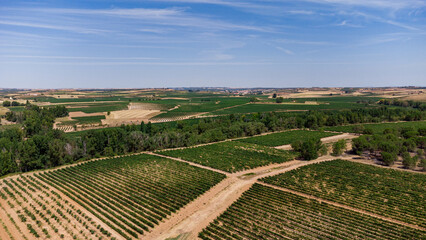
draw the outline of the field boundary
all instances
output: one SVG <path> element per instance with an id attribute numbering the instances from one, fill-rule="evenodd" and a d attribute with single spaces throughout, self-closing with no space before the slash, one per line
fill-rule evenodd
<path id="1" fill-rule="evenodd" d="M 307 194 L 274 185 L 262 182 L 263 181 L 257 181 L 259 184 L 279 190 L 297 195 L 301 196 L 306 198 L 315 200 L 321 203 L 324 203 L 349 210 L 356 212 L 376 218 L 390 222 L 408 227 L 419 230 L 426 231 L 426 228 L 404 222 L 380 215 L 363 210 L 342 204 L 327 200 Z"/>

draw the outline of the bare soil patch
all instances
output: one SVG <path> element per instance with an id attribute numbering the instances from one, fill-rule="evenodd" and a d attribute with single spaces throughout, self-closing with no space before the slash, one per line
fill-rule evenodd
<path id="1" fill-rule="evenodd" d="M 102 124 L 108 125 L 111 126 L 118 126 L 122 124 L 137 124 L 142 122 L 143 121 L 148 123 L 149 119 L 161 113 L 161 111 L 159 110 L 151 110 L 135 109 L 131 109 L 133 110 L 129 110 L 113 111 L 109 113 L 111 114 L 106 116 L 106 117 L 107 118 L 102 120 Z"/>

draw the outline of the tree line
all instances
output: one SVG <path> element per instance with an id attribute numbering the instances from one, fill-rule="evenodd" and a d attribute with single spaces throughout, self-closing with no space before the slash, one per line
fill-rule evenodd
<path id="1" fill-rule="evenodd" d="M 370 109 L 364 109 L 333 111 L 314 111 L 295 113 L 276 113 L 234 114 L 220 117 L 195 119 L 169 123 L 130 125 L 126 125 L 116 128 L 97 129 L 83 132 L 79 137 L 73 138 L 66 135 L 62 131 L 52 129 L 55 117 L 60 117 L 67 114 L 66 108 L 62 106 L 41 108 L 31 105 L 22 112 L 17 112 L 17 121 L 22 123 L 23 128 L 13 128 L 0 131 L 0 175 L 16 172 L 48 168 L 102 156 L 110 156 L 143 151 L 189 146 L 245 136 L 251 136 L 266 132 L 300 128 L 318 129 L 325 126 L 333 126 L 349 124 L 404 120 L 409 121 L 425 120 L 426 112 L 415 109 L 392 109 L 385 107 Z"/>
<path id="2" fill-rule="evenodd" d="M 415 129 L 411 127 L 405 127 L 400 129 L 393 128 L 385 129 L 381 134 L 368 134 L 360 136 L 359 138 L 353 139 L 353 151 L 359 155 L 366 154 L 381 161 L 384 165 L 391 166 L 399 159 L 402 159 L 402 163 L 405 168 L 413 169 L 417 166 L 421 167 L 424 170 L 426 170 L 426 156 L 424 150 L 426 146 L 426 128 Z"/>

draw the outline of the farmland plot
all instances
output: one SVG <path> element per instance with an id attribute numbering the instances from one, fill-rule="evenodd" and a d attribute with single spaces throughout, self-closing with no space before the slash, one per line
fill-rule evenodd
<path id="1" fill-rule="evenodd" d="M 395 129 L 410 128 L 417 129 L 422 128 L 426 128 L 426 121 L 414 121 L 410 122 L 385 123 L 369 124 L 359 124 L 342 126 L 326 127 L 323 129 L 325 130 L 343 132 L 358 132 L 363 130 L 361 129 L 371 129 L 373 133 L 381 133 L 386 129 Z"/>
<path id="2" fill-rule="evenodd" d="M 199 234 L 200 238 L 205 240 L 214 239 L 419 239 L 424 238 L 426 232 L 416 230 L 359 213 L 309 199 L 259 184 L 255 184 L 247 191 L 220 216 Z"/>
<path id="3" fill-rule="evenodd" d="M 237 172 L 243 170 L 250 169 L 275 163 L 282 163 L 293 159 L 296 156 L 290 152 L 249 143 L 235 142 L 225 142 L 221 143 L 213 144 L 202 146 L 183 149 L 161 151 L 160 154 L 168 156 L 181 158 L 193 162 L 229 172 Z"/>
<path id="4" fill-rule="evenodd" d="M 426 202 L 425 198 L 426 190 L 426 175 L 424 174 L 406 172 L 390 169 L 386 169 L 368 165 L 341 160 L 319 163 L 307 166 L 275 176 L 263 179 L 264 182 L 311 195 L 357 208 L 408 223 L 417 225 L 426 228 L 426 217 L 425 213 Z"/>
<path id="5" fill-rule="evenodd" d="M 149 155 L 138 155 L 84 163 L 74 166 L 27 176 L 23 175 L 15 179 L 6 179 L 1 182 L 0 194 L 2 198 L 1 205 L 8 208 L 6 212 L 14 222 L 26 227 L 16 227 L 21 231 L 23 236 L 59 239 L 63 236 L 68 239 L 86 239 L 104 237 L 113 237 L 129 239 L 140 238 L 161 221 L 166 218 L 222 180 L 225 176 L 221 174 L 198 168 L 186 164 L 163 158 Z"/>
<path id="6" fill-rule="evenodd" d="M 277 146 L 289 144 L 293 143 L 295 141 L 299 140 L 303 141 L 312 138 L 321 138 L 333 136 L 339 134 L 327 132 L 312 131 L 304 130 L 295 130 L 293 131 L 289 131 L 277 133 L 268 134 L 266 135 L 247 138 L 242 139 L 237 141 L 243 142 L 252 143 L 261 145 L 274 147 Z"/>

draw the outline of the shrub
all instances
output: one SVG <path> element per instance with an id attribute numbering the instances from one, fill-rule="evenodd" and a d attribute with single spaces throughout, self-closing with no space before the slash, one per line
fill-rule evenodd
<path id="1" fill-rule="evenodd" d="M 301 157 L 306 160 L 312 160 L 318 158 L 319 154 L 318 153 L 322 146 L 321 140 L 317 138 L 315 139 L 308 139 L 307 141 L 301 142 L 302 141 L 297 141 L 292 144 L 291 145 L 294 151 L 299 152 Z"/>
<path id="2" fill-rule="evenodd" d="M 392 166 L 396 160 L 397 156 L 396 154 L 387 152 L 381 152 L 382 159 L 384 164 L 388 166 Z"/>
<path id="3" fill-rule="evenodd" d="M 418 157 L 411 157 L 409 153 L 407 152 L 406 152 L 402 154 L 403 160 L 402 162 L 404 167 L 408 169 L 414 169 L 416 167 L 418 159 L 416 158 Z"/>
<path id="4" fill-rule="evenodd" d="M 333 150 L 332 154 L 333 156 L 337 156 L 342 155 L 346 147 L 346 143 L 344 139 L 338 141 L 333 144 Z"/>

